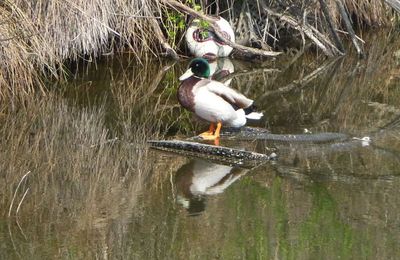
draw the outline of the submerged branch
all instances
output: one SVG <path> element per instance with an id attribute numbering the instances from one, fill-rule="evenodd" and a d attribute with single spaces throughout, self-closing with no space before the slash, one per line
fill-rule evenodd
<path id="1" fill-rule="evenodd" d="M 262 99 L 272 95 L 280 94 L 289 92 L 294 89 L 299 88 L 305 85 L 310 82 L 316 78 L 322 73 L 324 72 L 330 67 L 337 62 L 339 58 L 335 58 L 337 59 L 330 60 L 326 62 L 322 65 L 307 75 L 297 80 L 296 80 L 289 84 L 272 91 L 268 91 L 263 94 L 263 95 L 258 98 Z"/>

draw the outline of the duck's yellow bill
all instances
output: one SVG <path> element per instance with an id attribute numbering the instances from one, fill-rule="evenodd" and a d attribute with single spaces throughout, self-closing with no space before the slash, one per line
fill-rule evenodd
<path id="1" fill-rule="evenodd" d="M 182 81 L 192 76 L 193 74 L 192 70 L 191 69 L 190 67 L 184 74 L 179 77 L 179 80 Z"/>

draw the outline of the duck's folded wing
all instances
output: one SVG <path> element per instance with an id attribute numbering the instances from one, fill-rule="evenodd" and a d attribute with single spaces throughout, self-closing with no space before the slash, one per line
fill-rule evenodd
<path id="1" fill-rule="evenodd" d="M 243 95 L 239 93 L 227 86 L 219 82 L 215 81 L 210 81 L 212 82 L 206 85 L 206 86 L 209 91 L 221 97 L 229 103 L 239 108 L 246 108 L 252 105 L 253 104 L 253 100 L 249 99 Z"/>

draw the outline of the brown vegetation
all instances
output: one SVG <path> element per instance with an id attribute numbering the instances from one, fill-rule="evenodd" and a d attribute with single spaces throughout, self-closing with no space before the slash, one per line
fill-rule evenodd
<path id="1" fill-rule="evenodd" d="M 168 31 L 174 29 L 174 23 L 165 19 L 170 15 L 181 15 L 171 3 L 175 1 L 140 0 L 136 1 L 114 0 L 98 0 L 84 1 L 78 0 L 33 2 L 21 0 L 5 0 L 0 5 L 0 53 L 2 64 L 0 71 L 0 98 L 25 96 L 35 89 L 44 89 L 43 76 L 59 78 L 63 75 L 63 64 L 67 61 L 89 60 L 93 61 L 102 55 L 107 55 L 126 49 L 133 53 L 140 61 L 149 55 L 158 57 L 165 49 L 169 55 L 177 57 L 174 49 L 169 45 L 172 39 L 167 39 Z M 239 44 L 260 48 L 265 52 L 290 48 L 301 48 L 308 39 L 328 56 L 339 55 L 345 52 L 340 41 L 348 32 L 358 50 L 362 53 L 362 41 L 357 38 L 352 31 L 353 27 L 363 28 L 373 26 L 384 26 L 393 22 L 394 12 L 380 0 L 369 1 L 355 0 L 281 1 L 215 1 L 182 1 L 188 8 L 183 12 L 185 21 L 188 21 L 187 13 L 194 14 L 190 9 L 194 3 L 202 5 L 204 13 L 216 15 L 221 14 L 229 19 L 236 30 Z M 174 37 L 173 47 L 180 41 L 180 37 Z M 177 33 L 182 34 L 184 28 L 179 28 Z M 350 18 L 353 23 L 349 27 Z M 392 6 L 394 1 L 388 1 Z"/>

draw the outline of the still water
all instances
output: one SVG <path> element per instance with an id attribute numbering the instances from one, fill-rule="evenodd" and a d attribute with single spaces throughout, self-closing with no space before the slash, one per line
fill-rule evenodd
<path id="1" fill-rule="evenodd" d="M 2 107 L 0 115 L 0 259 L 306 259 L 400 259 L 400 132 L 400 65 L 394 53 L 400 49 L 399 36 L 392 33 L 376 34 L 367 41 L 374 44 L 366 47 L 368 55 L 360 61 L 351 51 L 346 57 L 338 59 L 317 58 L 313 55 L 296 53 L 271 61 L 252 63 L 234 60 L 222 60 L 214 64 L 216 78 L 225 78 L 227 84 L 254 99 L 265 116 L 260 122 L 250 122 L 250 126 L 268 129 L 275 134 L 295 134 L 332 132 L 346 134 L 349 139 L 330 142 L 276 142 L 261 140 L 238 140 L 221 137 L 221 145 L 265 153 L 276 152 L 279 159 L 256 167 L 242 167 L 150 149 L 145 140 L 184 139 L 193 136 L 207 128 L 179 106 L 176 96 L 179 75 L 186 69 L 187 61 L 176 63 L 153 61 L 137 64 L 127 57 L 81 66 L 71 73 L 67 83 L 50 87 L 47 95 L 28 98 L 20 108 L 13 110 Z M 370 137 L 371 142 L 362 142 L 351 138 Z M 384 38 L 387 42 L 376 44 Z"/>

